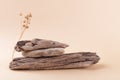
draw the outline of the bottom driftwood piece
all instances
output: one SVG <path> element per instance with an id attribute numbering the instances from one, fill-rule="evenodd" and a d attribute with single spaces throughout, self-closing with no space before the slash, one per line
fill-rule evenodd
<path id="1" fill-rule="evenodd" d="M 24 58 L 26 57 L 15 58 L 10 64 L 10 69 L 15 70 L 47 70 L 51 69 L 49 70 L 56 69 L 67 69 L 78 68 L 82 68 L 90 66 L 98 62 L 100 58 L 95 53 L 87 52 L 80 52 L 76 53 L 73 53 L 65 54 L 58 56 L 50 57 L 34 58 Z"/>

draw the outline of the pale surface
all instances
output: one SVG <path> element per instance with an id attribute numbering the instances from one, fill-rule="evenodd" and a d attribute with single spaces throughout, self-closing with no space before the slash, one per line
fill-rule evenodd
<path id="1" fill-rule="evenodd" d="M 1 55 L 0 62 L 0 80 L 119 80 L 120 78 L 120 0 L 0 0 L 0 50 Z M 65 50 L 67 51 L 65 52 L 86 51 L 90 51 L 97 52 L 98 54 L 101 58 L 100 63 L 87 69 L 60 70 L 32 71 L 14 71 L 10 70 L 8 66 L 11 59 L 12 54 L 12 50 L 18 38 L 21 29 L 20 28 L 20 17 L 18 16 L 19 12 L 23 12 L 24 11 L 31 11 L 33 15 L 31 27 L 25 34 L 23 38 L 24 39 L 32 39 L 36 37 L 40 38 L 44 38 L 58 41 L 62 42 L 67 43 L 71 46 Z M 15 57 L 20 56 L 22 55 L 16 53 Z"/>

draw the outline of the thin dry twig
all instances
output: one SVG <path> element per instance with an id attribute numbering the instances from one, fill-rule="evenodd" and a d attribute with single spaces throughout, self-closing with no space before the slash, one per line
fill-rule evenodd
<path id="1" fill-rule="evenodd" d="M 23 38 L 24 32 L 27 31 L 25 30 L 29 28 L 31 19 L 32 18 L 32 14 L 30 13 L 24 16 L 23 15 L 21 12 L 20 15 L 21 16 L 24 18 L 22 25 L 23 30 L 22 31 L 18 40 L 18 41 L 21 40 L 22 36 Z M 12 55 L 12 60 L 13 60 L 15 52 L 15 50 L 14 48 Z"/>

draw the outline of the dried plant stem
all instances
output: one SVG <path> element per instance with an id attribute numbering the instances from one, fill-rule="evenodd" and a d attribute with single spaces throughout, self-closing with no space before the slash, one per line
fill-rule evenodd
<path id="1" fill-rule="evenodd" d="M 27 28 L 25 27 L 23 27 L 23 29 L 18 40 L 18 41 L 22 39 L 20 38 L 22 38 L 24 33 Z M 12 55 L 12 60 L 13 60 L 15 52 L 15 50 L 14 48 Z"/>
<path id="2" fill-rule="evenodd" d="M 22 37 L 24 33 L 27 28 L 24 27 L 21 33 L 18 41 L 21 40 Z"/>
<path id="3" fill-rule="evenodd" d="M 18 40 L 18 41 L 21 40 L 21 39 L 23 35 L 27 28 L 28 29 L 29 28 L 31 17 L 32 19 L 32 14 L 30 13 L 26 15 L 25 14 L 24 19 L 22 25 L 23 23 L 22 28 L 23 29 Z M 13 60 L 15 52 L 15 50 L 14 48 L 12 55 L 12 60 Z M 20 15 L 21 16 L 23 16 L 21 12 Z"/>
<path id="4" fill-rule="evenodd" d="M 12 60 L 13 60 L 15 52 L 15 48 L 12 53 Z"/>

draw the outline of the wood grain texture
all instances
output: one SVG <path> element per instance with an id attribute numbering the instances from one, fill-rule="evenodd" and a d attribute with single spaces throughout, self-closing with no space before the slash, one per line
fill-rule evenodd
<path id="1" fill-rule="evenodd" d="M 32 40 L 26 40 L 18 41 L 15 47 L 15 50 L 19 52 L 24 51 L 29 51 L 41 49 L 52 48 L 65 48 L 69 46 L 68 44 L 67 46 L 67 44 L 55 41 L 43 39 L 34 39 Z"/>
<path id="2" fill-rule="evenodd" d="M 95 54 L 97 53 L 85 52 L 75 52 L 77 53 L 72 53 L 60 55 L 60 56 L 49 57 L 33 58 L 26 58 L 24 57 L 16 58 L 11 62 L 9 67 L 11 68 L 9 69 L 16 70 L 46 70 L 61 69 L 67 69 L 78 68 L 82 68 L 90 66 L 97 63 L 99 61 L 100 57 Z"/>
<path id="3" fill-rule="evenodd" d="M 43 49 L 30 51 L 26 51 L 22 52 L 22 55 L 25 57 L 46 57 L 53 56 L 62 55 L 64 52 L 64 48 L 51 48 L 47 49 Z"/>

